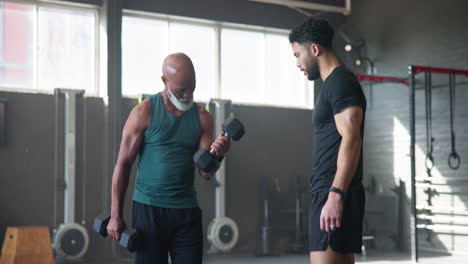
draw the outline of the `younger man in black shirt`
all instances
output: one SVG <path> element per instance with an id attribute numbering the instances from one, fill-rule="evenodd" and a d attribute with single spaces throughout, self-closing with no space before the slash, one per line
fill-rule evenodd
<path id="1" fill-rule="evenodd" d="M 365 193 L 362 184 L 362 146 L 366 105 L 366 99 L 357 78 L 349 71 L 341 65 L 332 49 L 333 30 L 327 21 L 310 19 L 291 31 L 289 38 L 294 55 L 297 59 L 297 65 L 311 81 L 321 78 L 324 82 L 315 105 L 313 116 L 314 142 L 313 170 L 310 182 L 309 237 L 310 262 L 323 264 L 342 263 L 354 263 L 354 253 L 360 253 L 362 241 L 362 228 L 365 199 Z"/>

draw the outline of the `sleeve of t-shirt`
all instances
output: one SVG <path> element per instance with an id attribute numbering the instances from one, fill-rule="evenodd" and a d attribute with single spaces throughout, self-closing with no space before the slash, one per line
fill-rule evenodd
<path id="1" fill-rule="evenodd" d="M 327 94 L 328 100 L 333 110 L 334 115 L 342 112 L 348 109 L 348 108 L 357 107 L 365 109 L 365 99 L 363 94 L 362 89 L 358 81 L 354 78 L 350 78 L 346 76 L 345 78 L 338 78 L 334 80 L 328 88 Z"/>

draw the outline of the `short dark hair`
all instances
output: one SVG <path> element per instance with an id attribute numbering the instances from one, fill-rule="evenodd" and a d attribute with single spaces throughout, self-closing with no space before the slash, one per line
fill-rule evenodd
<path id="1" fill-rule="evenodd" d="M 313 19 L 311 18 L 301 24 L 297 26 L 291 31 L 289 35 L 289 39 L 290 43 L 296 42 L 302 45 L 313 42 L 320 45 L 326 49 L 332 49 L 332 41 L 334 33 L 333 29 L 326 20 L 322 19 Z"/>

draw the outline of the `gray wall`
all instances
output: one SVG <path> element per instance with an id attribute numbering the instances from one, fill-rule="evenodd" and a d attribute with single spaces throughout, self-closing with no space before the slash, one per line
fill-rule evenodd
<path id="1" fill-rule="evenodd" d="M 272 193 L 269 198 L 283 201 L 274 203 L 270 201 L 272 215 L 273 235 L 278 235 L 286 230 L 277 225 L 282 223 L 290 235 L 295 231 L 289 228 L 293 227 L 294 221 L 294 214 L 280 213 L 288 209 L 293 209 L 295 196 L 294 181 L 297 175 L 305 185 L 312 169 L 312 132 L 311 121 L 312 111 L 308 110 L 274 108 L 247 106 L 238 106 L 235 111 L 236 115 L 244 124 L 246 128 L 246 135 L 242 140 L 233 144 L 232 152 L 227 156 L 227 215 L 233 218 L 239 225 L 241 234 L 239 242 L 239 249 L 248 252 L 252 252 L 257 241 L 257 224 L 261 219 L 263 208 L 258 202 L 262 197 L 262 193 L 259 191 L 263 178 L 267 178 L 269 189 Z M 275 179 L 280 189 L 273 188 Z M 272 247 L 286 246 L 278 243 Z M 211 206 L 206 203 L 205 208 Z"/>
<path id="2" fill-rule="evenodd" d="M 5 98 L 8 103 L 6 119 L 6 143 L 0 147 L 0 212 L 0 245 L 3 240 L 3 236 L 6 226 L 41 225 L 48 226 L 52 231 L 58 224 L 63 223 L 63 203 L 64 199 L 63 184 L 63 125 L 63 95 L 59 101 L 59 117 L 58 158 L 58 179 L 55 178 L 55 95 L 0 92 L 0 97 Z M 93 218 L 100 213 L 102 206 L 101 200 L 102 188 L 101 181 L 102 169 L 103 114 L 104 106 L 101 98 L 86 98 L 84 106 L 82 100 L 78 100 L 77 127 L 77 139 L 76 214 L 76 222 L 83 223 L 90 230 Z M 95 243 L 96 236 L 90 233 L 91 241 L 90 254 L 100 252 L 102 247 L 99 243 Z M 57 191 L 54 195 L 54 187 L 57 183 Z"/>
<path id="3" fill-rule="evenodd" d="M 463 0 L 445 1 L 432 0 L 428 1 L 415 1 L 353 0 L 352 5 L 353 14 L 347 18 L 346 24 L 352 27 L 368 44 L 363 54 L 375 60 L 376 74 L 407 77 L 408 65 L 422 65 L 468 69 L 468 42 L 466 10 L 468 10 L 468 2 Z M 367 95 L 373 106 L 367 113 L 364 146 L 365 182 L 369 185 L 371 177 L 376 177 L 378 185 L 382 185 L 383 195 L 393 195 L 392 189 L 401 180 L 406 184 L 408 196 L 410 186 L 408 148 L 409 141 L 408 110 L 409 99 L 408 88 L 399 84 L 382 84 L 374 86 L 372 100 L 368 88 L 366 88 Z M 450 177 L 455 176 L 468 177 L 466 160 L 468 155 L 467 135 L 468 109 L 464 106 L 468 99 L 468 86 L 464 85 L 456 88 L 456 103 L 455 132 L 457 136 L 457 150 L 461 157 L 462 163 L 458 171 L 453 171 L 448 168 L 447 161 L 450 149 L 448 88 L 433 90 L 433 134 L 436 139 L 434 152 L 435 164 L 434 176 Z M 423 161 L 426 148 L 425 140 L 424 94 L 420 89 L 416 94 L 417 122 L 417 147 L 422 151 L 417 151 L 417 176 L 425 176 Z M 438 234 L 431 243 L 426 243 L 427 232 L 422 230 L 420 240 L 421 247 L 434 248 L 451 251 L 461 251 L 468 246 L 466 236 L 451 234 Z M 441 194 L 433 199 L 435 206 L 457 206 L 468 207 L 468 198 L 467 194 L 455 195 Z M 403 225 L 404 248 L 409 249 L 409 202 L 404 200 Z M 448 83 L 448 77 L 434 75 L 434 83 Z M 389 240 L 380 246 L 387 248 L 396 246 Z M 341 54 L 343 61 L 350 62 L 348 54 Z M 418 203 L 423 203 L 423 194 L 419 193 Z M 457 81 L 468 81 L 467 78 L 457 77 Z M 418 84 L 421 84 L 422 76 L 418 76 Z M 363 72 L 364 68 L 352 68 Z"/>

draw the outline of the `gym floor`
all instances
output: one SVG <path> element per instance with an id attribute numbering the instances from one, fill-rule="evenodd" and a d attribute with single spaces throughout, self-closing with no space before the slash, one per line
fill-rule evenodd
<path id="1" fill-rule="evenodd" d="M 301 264 L 308 263 L 308 257 L 305 255 L 283 255 L 279 257 L 263 257 L 259 258 L 249 255 L 213 255 L 209 256 L 205 256 L 204 263 L 207 264 L 245 264 L 249 263 L 262 264 Z M 385 264 L 411 264 L 412 262 L 408 253 L 385 251 L 369 251 L 367 257 L 357 256 L 356 263 Z M 446 263 L 457 264 L 466 264 L 466 259 L 461 256 L 453 256 L 441 254 L 437 254 L 425 252 L 421 252 L 420 255 L 419 263 L 428 264 L 442 264 Z M 123 259 L 118 261 L 114 260 L 93 262 L 85 261 L 78 263 L 87 264 L 127 264 L 132 263 L 132 259 Z M 57 264 L 68 264 L 65 262 L 61 262 L 57 261 Z M 74 264 L 78 264 L 75 261 Z"/>

